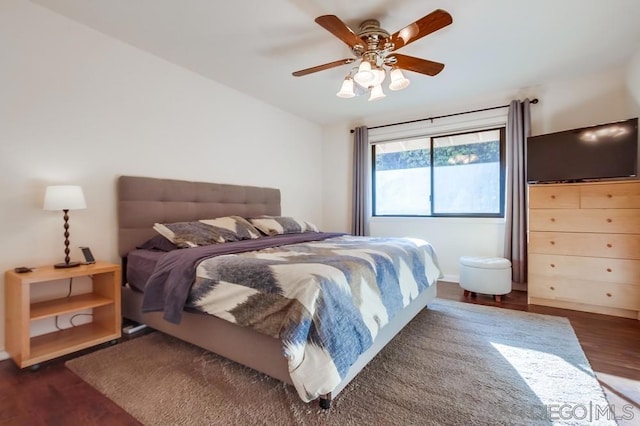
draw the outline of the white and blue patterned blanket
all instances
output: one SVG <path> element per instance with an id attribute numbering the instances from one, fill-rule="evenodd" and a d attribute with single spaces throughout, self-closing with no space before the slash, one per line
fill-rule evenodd
<path id="1" fill-rule="evenodd" d="M 338 385 L 358 356 L 368 349 L 379 332 L 394 316 L 441 276 L 434 250 L 427 242 L 415 239 L 341 236 L 320 241 L 306 242 L 240 253 L 221 255 L 200 261 L 197 267 L 196 279 L 191 288 L 186 305 L 282 340 L 292 380 L 301 398 L 307 402 L 330 392 Z"/>

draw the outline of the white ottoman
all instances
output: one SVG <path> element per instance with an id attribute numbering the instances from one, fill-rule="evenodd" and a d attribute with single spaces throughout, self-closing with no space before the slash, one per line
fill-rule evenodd
<path id="1" fill-rule="evenodd" d="M 500 302 L 501 298 L 500 296 L 511 292 L 511 280 L 512 274 L 510 261 L 504 258 L 490 257 L 482 257 L 462 256 L 460 259 L 460 285 L 464 290 L 464 297 L 478 293 L 493 295 L 496 301 Z"/>

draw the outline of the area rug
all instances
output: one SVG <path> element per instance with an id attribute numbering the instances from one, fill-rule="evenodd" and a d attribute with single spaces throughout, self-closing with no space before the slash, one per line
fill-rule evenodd
<path id="1" fill-rule="evenodd" d="M 424 425 L 457 425 L 616 424 L 605 411 L 607 401 L 567 319 L 556 317 L 436 299 L 434 303 L 420 313 L 334 400 L 330 410 L 321 410 L 316 403 L 307 404 L 301 401 L 292 387 L 218 356 L 157 332 L 116 345 L 67 362 L 66 366 L 145 425 Z"/>

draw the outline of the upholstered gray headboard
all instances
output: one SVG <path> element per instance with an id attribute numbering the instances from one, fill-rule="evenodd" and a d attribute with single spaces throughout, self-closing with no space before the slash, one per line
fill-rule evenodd
<path id="1" fill-rule="evenodd" d="M 279 189 L 248 186 L 187 181 L 146 177 L 120 176 L 117 183 L 118 217 L 118 249 L 121 257 L 156 234 L 152 227 L 155 222 L 166 223 L 197 220 L 232 215 L 247 217 L 262 215 L 281 215 L 281 197 Z"/>

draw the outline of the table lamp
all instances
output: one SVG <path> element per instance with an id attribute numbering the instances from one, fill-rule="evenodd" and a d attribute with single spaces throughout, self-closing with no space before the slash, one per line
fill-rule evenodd
<path id="1" fill-rule="evenodd" d="M 67 185 L 58 185 L 54 186 L 47 186 L 44 201 L 44 210 L 51 210 L 49 211 L 62 210 L 64 213 L 64 217 L 65 254 L 64 263 L 58 263 L 53 266 L 56 268 L 66 268 L 78 266 L 81 262 L 70 262 L 69 237 L 68 210 L 86 209 L 86 202 L 84 196 L 83 191 L 81 186 Z"/>

